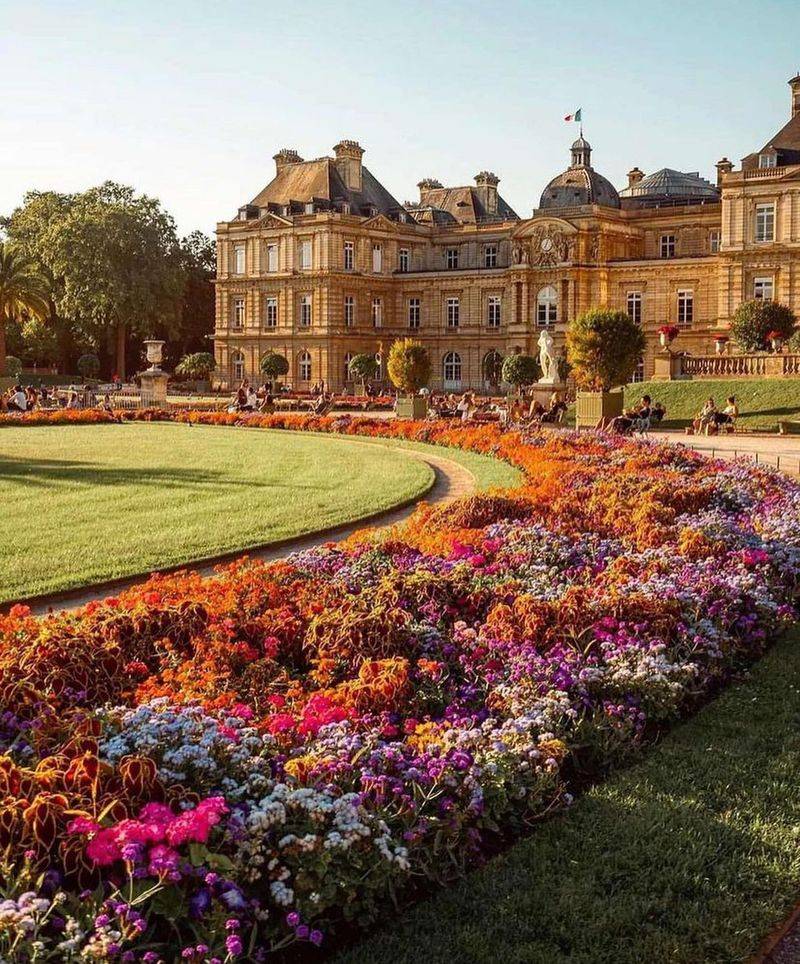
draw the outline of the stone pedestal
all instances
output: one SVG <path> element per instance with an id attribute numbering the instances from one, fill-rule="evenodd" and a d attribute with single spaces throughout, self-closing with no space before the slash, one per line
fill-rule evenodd
<path id="1" fill-rule="evenodd" d="M 146 408 L 152 408 L 165 409 L 166 405 L 168 374 L 160 369 L 149 369 L 141 374 L 141 407 Z"/>
<path id="2" fill-rule="evenodd" d="M 675 380 L 683 377 L 681 356 L 668 351 L 665 351 L 654 355 L 654 366 L 653 381 L 659 381 Z"/>

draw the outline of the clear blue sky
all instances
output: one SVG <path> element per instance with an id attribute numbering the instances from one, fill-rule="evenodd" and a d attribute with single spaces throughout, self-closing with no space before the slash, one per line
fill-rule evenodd
<path id="1" fill-rule="evenodd" d="M 594 148 L 593 165 L 621 188 L 635 163 L 647 173 L 664 165 L 714 176 L 714 164 L 724 153 L 735 161 L 760 145 L 789 118 L 788 78 L 800 69 L 800 2 L 796 0 L 671 0 L 561 0 L 541 2 L 342 0 L 338 3 L 205 0 L 52 0 L 0 0 L 0 55 L 5 89 L 0 117 L 0 212 L 9 213 L 28 189 L 79 190 L 111 177 L 159 197 L 184 231 L 209 230 L 255 195 L 273 175 L 272 155 L 282 146 L 295 148 L 306 158 L 328 154 L 340 137 L 356 138 L 366 150 L 365 163 L 400 201 L 417 196 L 416 182 L 429 175 L 447 184 L 466 184 L 482 168 L 501 176 L 501 192 L 521 216 L 528 216 L 547 180 L 565 167 L 575 130 L 562 116 L 582 106 L 585 134 Z"/>

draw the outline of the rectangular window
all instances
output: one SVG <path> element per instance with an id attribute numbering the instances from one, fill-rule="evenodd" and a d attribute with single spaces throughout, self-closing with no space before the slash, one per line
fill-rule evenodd
<path id="1" fill-rule="evenodd" d="M 709 249 L 711 253 L 718 253 L 720 246 L 720 231 L 715 230 L 710 232 L 709 237 Z"/>
<path id="2" fill-rule="evenodd" d="M 372 253 L 372 269 L 373 273 L 378 273 L 382 272 L 382 245 L 377 243 L 373 244 Z"/>
<path id="3" fill-rule="evenodd" d="M 491 329 L 499 329 L 501 325 L 501 296 L 489 296 L 487 303 L 487 326 Z"/>
<path id="4" fill-rule="evenodd" d="M 277 297 L 266 297 L 265 306 L 265 327 L 269 328 L 273 328 L 277 327 L 278 315 L 278 301 Z"/>
<path id="5" fill-rule="evenodd" d="M 344 325 L 349 328 L 354 326 L 355 320 L 355 300 L 354 296 L 345 296 L 344 301 Z"/>
<path id="6" fill-rule="evenodd" d="M 408 328 L 415 330 L 420 328 L 421 309 L 420 298 L 410 298 L 408 301 Z"/>
<path id="7" fill-rule="evenodd" d="M 234 274 L 245 274 L 245 245 L 236 245 L 234 249 Z"/>
<path id="8" fill-rule="evenodd" d="M 410 269 L 410 253 L 408 248 L 399 248 L 398 265 L 400 273 L 407 273 Z"/>
<path id="9" fill-rule="evenodd" d="M 448 270 L 454 270 L 458 268 L 459 258 L 459 253 L 457 248 L 448 248 L 446 251 L 445 262 Z"/>
<path id="10" fill-rule="evenodd" d="M 343 258 L 343 266 L 345 271 L 352 271 L 354 268 L 354 242 L 350 241 L 344 241 Z"/>
<path id="11" fill-rule="evenodd" d="M 493 244 L 489 244 L 484 247 L 484 268 L 493 268 L 497 267 L 497 246 Z"/>
<path id="12" fill-rule="evenodd" d="M 773 153 L 759 155 L 759 168 L 775 168 L 777 165 L 777 155 Z"/>
<path id="13" fill-rule="evenodd" d="M 757 300 L 773 301 L 774 287 L 774 281 L 772 277 L 760 277 L 754 279 L 754 298 Z"/>
<path id="14" fill-rule="evenodd" d="M 374 328 L 378 328 L 382 327 L 382 300 L 379 298 L 374 298 L 372 302 L 372 324 Z"/>
<path id="15" fill-rule="evenodd" d="M 310 327 L 312 322 L 312 296 L 308 294 L 300 296 L 299 323 L 301 327 Z"/>
<path id="16" fill-rule="evenodd" d="M 667 235 L 661 235 L 660 240 L 660 257 L 663 259 L 671 258 L 675 257 L 675 251 L 676 247 L 675 242 L 675 236 L 671 234 Z"/>
<path id="17" fill-rule="evenodd" d="M 683 289 L 677 291 L 677 315 L 678 325 L 683 326 L 691 326 L 693 319 L 693 289 Z"/>
<path id="18" fill-rule="evenodd" d="M 446 313 L 447 329 L 457 329 L 459 326 L 460 305 L 457 297 L 446 298 Z"/>
<path id="19" fill-rule="evenodd" d="M 299 265 L 301 270 L 306 270 L 312 268 L 312 246 L 310 240 L 304 240 L 300 242 L 299 249 Z"/>
<path id="20" fill-rule="evenodd" d="M 635 383 L 638 382 L 640 383 L 644 381 L 644 361 L 643 357 L 640 357 L 637 363 L 637 365 L 632 376 L 631 381 Z"/>
<path id="21" fill-rule="evenodd" d="M 636 324 L 641 325 L 642 321 L 642 296 L 641 292 L 635 291 L 629 291 L 627 294 L 626 305 L 626 309 L 629 316 Z"/>
<path id="22" fill-rule="evenodd" d="M 278 271 L 278 246 L 275 242 L 267 245 L 267 272 L 274 273 Z"/>
<path id="23" fill-rule="evenodd" d="M 775 203 L 761 203 L 756 205 L 755 238 L 756 242 L 770 242 L 774 241 L 775 222 Z"/>
<path id="24" fill-rule="evenodd" d="M 234 328 L 243 328 L 245 321 L 245 301 L 244 297 L 236 297 L 233 301 L 232 323 Z"/>

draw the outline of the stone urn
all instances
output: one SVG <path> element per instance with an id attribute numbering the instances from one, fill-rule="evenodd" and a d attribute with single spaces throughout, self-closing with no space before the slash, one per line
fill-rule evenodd
<path id="1" fill-rule="evenodd" d="M 150 370 L 159 370 L 163 355 L 163 347 L 165 343 L 163 340 L 151 339 L 147 339 L 144 343 L 146 347 L 146 357 L 148 362 L 150 362 Z"/>
<path id="2" fill-rule="evenodd" d="M 144 342 L 146 349 L 146 357 L 151 367 L 141 374 L 141 407 L 162 409 L 166 408 L 168 374 L 160 369 L 160 365 L 162 360 L 164 340 L 149 339 Z"/>

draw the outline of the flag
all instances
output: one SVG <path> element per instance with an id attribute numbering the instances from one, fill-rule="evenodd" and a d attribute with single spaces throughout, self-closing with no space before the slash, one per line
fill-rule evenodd
<path id="1" fill-rule="evenodd" d="M 577 122 L 581 122 L 581 110 L 580 108 L 572 114 L 569 114 L 564 117 L 564 120 L 568 122 L 571 121 Z"/>

